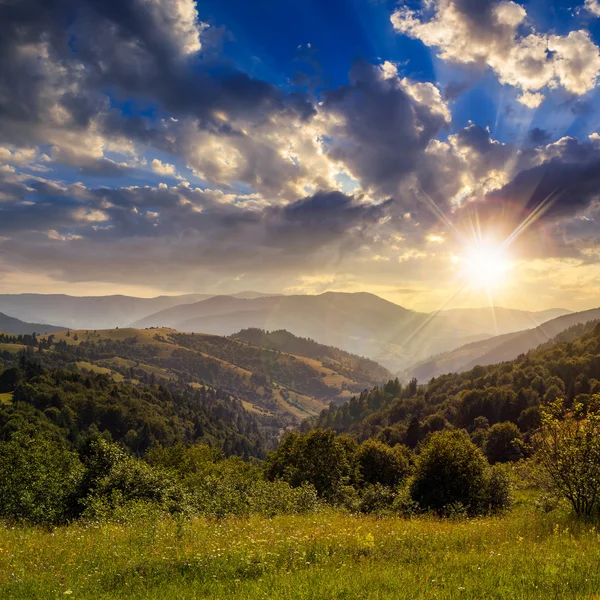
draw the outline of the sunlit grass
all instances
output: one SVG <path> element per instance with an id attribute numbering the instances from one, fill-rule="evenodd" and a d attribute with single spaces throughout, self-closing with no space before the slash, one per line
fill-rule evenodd
<path id="1" fill-rule="evenodd" d="M 233 598 L 499 598 L 593 598 L 600 590 L 600 539 L 593 526 L 573 523 L 566 515 L 543 515 L 523 506 L 508 516 L 464 521 L 442 521 L 426 518 L 413 519 L 357 517 L 333 513 L 292 517 L 178 521 L 169 519 L 150 519 L 134 525 L 74 525 L 49 531 L 34 528 L 0 527 L 0 598 Z"/>

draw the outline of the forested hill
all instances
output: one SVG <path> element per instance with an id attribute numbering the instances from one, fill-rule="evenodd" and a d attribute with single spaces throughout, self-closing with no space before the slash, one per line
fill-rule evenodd
<path id="1" fill-rule="evenodd" d="M 295 426 L 305 418 L 316 415 L 331 403 L 341 403 L 358 393 L 388 379 L 389 373 L 371 361 L 366 361 L 366 368 L 357 358 L 357 363 L 322 360 L 260 347 L 240 340 L 211 335 L 184 334 L 168 329 L 115 329 L 111 330 L 66 331 L 38 337 L 0 335 L 0 363 L 5 369 L 17 365 L 23 357 L 40 364 L 44 369 L 76 372 L 85 375 L 101 374 L 115 385 L 130 386 L 122 393 L 128 398 L 132 389 L 151 389 L 158 385 L 177 395 L 192 395 L 198 390 L 209 399 L 213 396 L 223 404 L 230 402 L 234 413 L 225 418 L 239 421 L 243 431 L 245 417 L 249 415 L 258 426 L 264 444 L 272 446 L 282 432 Z M 246 446 L 236 445 L 246 453 L 250 446 L 256 454 L 258 440 L 251 439 Z M 228 435 L 212 435 L 223 448 Z M 215 423 L 215 430 L 228 430 L 221 424 Z M 242 420 L 238 418 L 238 408 L 244 413 Z"/>
<path id="2" fill-rule="evenodd" d="M 367 382 L 377 380 L 382 381 L 389 380 L 392 376 L 391 372 L 373 360 L 355 355 L 338 348 L 321 344 L 309 338 L 298 337 L 286 330 L 267 331 L 257 328 L 249 328 L 232 335 L 232 338 L 248 342 L 253 345 L 323 361 L 323 364 L 330 367 L 354 380 Z"/>
<path id="3" fill-rule="evenodd" d="M 115 382 L 109 375 L 96 373 L 85 374 L 65 370 L 44 368 L 36 355 L 21 355 L 16 366 L 8 364 L 0 376 L 0 440 L 7 440 L 14 432 L 26 432 L 32 435 L 40 434 L 56 440 L 62 440 L 73 448 L 79 448 L 92 438 L 99 436 L 118 442 L 135 454 L 140 455 L 154 445 L 171 446 L 178 443 L 204 442 L 221 449 L 227 454 L 262 457 L 271 445 L 263 429 L 253 415 L 244 409 L 241 402 L 222 391 L 203 387 L 196 389 L 189 387 L 176 390 L 167 385 L 136 385 Z"/>
<path id="4" fill-rule="evenodd" d="M 414 379 L 404 388 L 397 380 L 359 395 L 342 406 L 328 408 L 309 424 L 317 427 L 332 428 L 339 432 L 347 432 L 361 440 L 374 437 L 391 444 L 404 443 L 413 447 L 430 432 L 453 427 L 465 428 L 472 433 L 478 429 L 485 430 L 491 425 L 508 421 L 517 425 L 522 433 L 526 434 L 538 427 L 540 422 L 540 406 L 562 397 L 570 404 L 576 401 L 586 406 L 600 404 L 600 323 L 593 322 L 586 325 L 578 325 L 560 334 L 554 343 L 549 343 L 512 361 L 488 366 L 478 366 L 465 373 L 444 375 L 433 379 L 426 385 L 419 386 Z"/>

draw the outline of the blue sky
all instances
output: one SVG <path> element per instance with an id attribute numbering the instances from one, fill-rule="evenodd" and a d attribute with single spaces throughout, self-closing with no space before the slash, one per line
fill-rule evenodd
<path id="1" fill-rule="evenodd" d="M 600 77 L 600 3 L 596 0 L 567 1 L 443 0 L 387 2 L 383 0 L 257 1 L 195 0 L 25 0 L 0 5 L 0 173 L 0 286 L 6 291 L 62 291 L 75 294 L 229 292 L 252 288 L 269 292 L 371 291 L 412 308 L 431 310 L 447 305 L 472 306 L 490 302 L 530 309 L 553 307 L 588 308 L 596 305 L 600 286 L 600 197 L 600 137 L 598 81 Z M 480 269 L 494 275 L 478 286 Z"/>

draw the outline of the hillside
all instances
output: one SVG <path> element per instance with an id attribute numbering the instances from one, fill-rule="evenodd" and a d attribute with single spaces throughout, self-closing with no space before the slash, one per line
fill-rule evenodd
<path id="1" fill-rule="evenodd" d="M 377 437 L 389 443 L 404 443 L 413 447 L 430 432 L 451 427 L 465 427 L 471 432 L 498 422 L 513 421 L 525 434 L 539 426 L 539 405 L 560 398 L 565 398 L 569 406 L 575 400 L 586 406 L 590 404 L 593 394 L 600 394 L 600 324 L 593 321 L 586 325 L 575 325 L 571 331 L 559 335 L 558 339 L 509 362 L 485 366 L 477 366 L 471 370 L 460 374 L 448 374 L 432 379 L 427 385 L 419 386 L 413 381 L 403 388 L 397 380 L 354 398 L 344 405 L 327 409 L 311 423 L 317 427 L 331 427 L 340 432 L 348 432 L 361 439 Z"/>
<path id="2" fill-rule="evenodd" d="M 0 312 L 0 332 L 8 333 L 12 335 L 29 335 L 34 333 L 45 334 L 60 331 L 66 329 L 63 327 L 45 324 L 25 322 Z"/>
<path id="3" fill-rule="evenodd" d="M 490 309 L 469 309 L 428 314 L 415 312 L 368 293 L 340 293 L 329 292 L 316 296 L 284 296 L 243 300 L 226 297 L 218 297 L 161 311 L 133 324 L 137 327 L 170 327 L 178 330 L 214 333 L 220 335 L 230 335 L 241 329 L 254 328 L 269 330 L 285 329 L 297 336 L 313 339 L 320 343 L 341 348 L 350 353 L 368 357 L 390 369 L 396 371 L 440 351 L 453 349 L 465 342 L 489 337 L 495 333 L 522 329 L 546 319 L 549 315 L 502 309 L 497 309 L 496 320 Z"/>
<path id="4" fill-rule="evenodd" d="M 61 294 L 50 295 L 38 294 L 0 294 L 0 310 L 25 321 L 43 321 L 51 323 L 58 323 L 74 329 L 102 329 L 126 326 L 146 316 L 168 308 L 183 304 L 192 303 L 211 298 L 212 294 L 193 294 L 178 296 L 163 296 L 152 298 L 140 298 L 121 295 L 78 297 Z M 234 296 L 241 298 L 256 298 L 264 295 L 257 292 L 242 292 Z"/>
<path id="5" fill-rule="evenodd" d="M 321 344 L 311 339 L 298 337 L 285 330 L 281 330 L 268 332 L 260 329 L 253 328 L 242 330 L 230 337 L 241 340 L 254 345 L 302 356 L 318 360 L 340 372 L 346 372 L 351 378 L 365 381 L 376 379 L 383 381 L 389 380 L 392 376 L 389 371 L 374 361 L 344 351 L 334 347 Z"/>
<path id="6" fill-rule="evenodd" d="M 407 381 L 414 376 L 420 381 L 427 381 L 444 373 L 461 372 L 472 368 L 477 365 L 488 365 L 513 359 L 522 354 L 550 341 L 562 331 L 572 326 L 600 319 L 600 308 L 586 311 L 563 315 L 548 321 L 537 327 L 523 331 L 510 333 L 467 344 L 451 351 L 437 355 L 415 364 L 398 374 L 401 379 Z"/>
<path id="7" fill-rule="evenodd" d="M 210 335 L 184 334 L 168 329 L 114 329 L 110 330 L 70 330 L 40 337 L 32 342 L 14 339 L 12 345 L 20 351 L 24 345 L 36 346 L 42 351 L 38 355 L 45 367 L 74 370 L 84 373 L 97 373 L 110 376 L 113 381 L 139 385 L 164 384 L 175 390 L 208 388 L 238 399 L 246 411 L 253 414 L 266 426 L 277 430 L 292 426 L 304 418 L 317 414 L 332 402 L 341 403 L 351 396 L 386 380 L 390 373 L 370 361 L 360 362 L 358 356 L 356 365 L 322 360 L 249 344 L 240 340 Z M 3 356 L 10 360 L 10 345 L 5 343 Z M 336 355 L 337 349 L 328 349 L 329 354 Z"/>

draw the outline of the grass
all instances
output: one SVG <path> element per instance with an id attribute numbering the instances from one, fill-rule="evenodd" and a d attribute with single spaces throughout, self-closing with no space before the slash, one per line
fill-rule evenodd
<path id="1" fill-rule="evenodd" d="M 51 531 L 21 527 L 0 527 L 0 598 L 109 598 L 180 599 L 219 598 L 350 599 L 533 599 L 600 598 L 600 537 L 592 526 L 572 523 L 565 515 L 542 515 L 523 505 L 507 516 L 463 521 L 442 521 L 426 518 L 415 519 L 356 517 L 333 512 L 307 516 L 234 518 L 217 521 L 200 518 L 181 522 L 169 519 L 152 520 L 132 525 L 73 525 Z"/>

